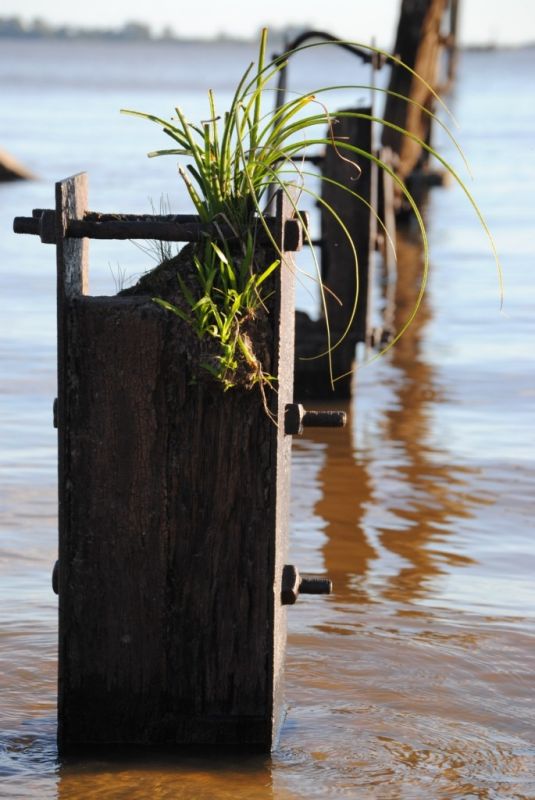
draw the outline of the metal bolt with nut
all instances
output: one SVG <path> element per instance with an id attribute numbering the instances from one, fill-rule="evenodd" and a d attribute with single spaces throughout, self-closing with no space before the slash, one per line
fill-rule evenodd
<path id="1" fill-rule="evenodd" d="M 328 578 L 324 576 L 314 575 L 300 575 L 299 570 L 293 565 L 285 565 L 283 569 L 281 592 L 281 603 L 284 605 L 294 605 L 300 594 L 332 594 L 332 581 Z"/>

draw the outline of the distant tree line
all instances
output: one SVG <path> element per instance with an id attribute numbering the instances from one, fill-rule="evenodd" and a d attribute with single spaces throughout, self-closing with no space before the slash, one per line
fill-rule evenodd
<path id="1" fill-rule="evenodd" d="M 35 39 L 93 39 L 139 41 L 185 41 L 186 37 L 179 37 L 169 25 L 165 26 L 160 33 L 155 34 L 149 25 L 138 21 L 128 21 L 118 28 L 92 28 L 69 25 L 54 25 L 41 18 L 36 18 L 30 21 L 26 21 L 17 16 L 0 17 L 0 38 Z M 285 26 L 279 27 L 271 26 L 270 31 L 270 39 L 272 43 L 276 42 L 281 45 L 285 40 L 290 41 L 303 31 L 303 26 Z M 245 40 L 241 37 L 225 33 L 221 33 L 212 38 L 216 41 L 229 42 L 238 42 Z M 255 42 L 258 37 L 252 37 Z"/>
<path id="2" fill-rule="evenodd" d="M 161 35 L 155 36 L 149 25 L 140 22 L 132 21 L 125 22 L 121 27 L 115 29 L 99 28 L 90 28 L 68 25 L 55 26 L 38 17 L 28 22 L 18 17 L 0 17 L 0 37 L 38 39 L 42 38 L 65 39 L 81 38 L 90 39 L 130 40 L 171 39 L 177 38 L 170 27 L 164 28 Z"/>

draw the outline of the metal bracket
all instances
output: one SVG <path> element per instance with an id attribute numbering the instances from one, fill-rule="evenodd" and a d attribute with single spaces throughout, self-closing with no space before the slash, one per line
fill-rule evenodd
<path id="1" fill-rule="evenodd" d="M 65 235 L 68 238 L 119 239 L 139 238 L 181 242 L 200 241 L 207 235 L 217 238 L 233 239 L 237 235 L 226 226 L 203 225 L 196 215 L 163 215 L 105 214 L 87 211 L 82 219 L 67 220 Z M 34 209 L 31 217 L 15 217 L 13 225 L 14 233 L 38 235 L 43 243 L 56 244 L 58 240 L 56 228 L 56 212 L 52 210 Z M 288 252 L 296 252 L 302 248 L 309 222 L 308 213 L 299 211 L 293 218 L 284 220 L 282 250 Z M 264 223 L 269 233 L 259 224 L 259 234 L 268 240 L 274 236 L 278 221 L 272 217 L 265 217 Z"/>

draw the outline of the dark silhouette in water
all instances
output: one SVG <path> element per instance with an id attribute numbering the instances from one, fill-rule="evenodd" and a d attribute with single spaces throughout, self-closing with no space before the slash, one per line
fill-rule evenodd
<path id="1" fill-rule="evenodd" d="M 35 176 L 14 158 L 5 151 L 0 148 L 0 182 L 6 182 L 24 179 L 33 179 Z"/>

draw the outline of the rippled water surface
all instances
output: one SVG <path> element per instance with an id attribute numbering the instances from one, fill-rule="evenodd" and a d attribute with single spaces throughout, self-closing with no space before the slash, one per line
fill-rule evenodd
<path id="1" fill-rule="evenodd" d="M 91 206 L 99 210 L 146 211 L 167 191 L 176 211 L 184 211 L 171 161 L 145 161 L 143 153 L 162 144 L 157 130 L 116 114 L 121 105 L 164 113 L 179 101 L 194 117 L 205 114 L 201 89 L 213 84 L 225 102 L 234 79 L 251 57 L 248 48 L 186 49 L 171 47 L 6 42 L 0 52 L 0 144 L 38 173 L 39 181 L 0 186 L 1 407 L 0 592 L 0 796 L 7 798 L 335 798 L 535 798 L 534 498 L 535 298 L 533 226 L 535 169 L 535 50 L 465 54 L 451 105 L 461 126 L 459 135 L 476 175 L 473 188 L 496 238 L 505 272 L 505 306 L 500 314 L 497 277 L 487 241 L 460 190 L 435 190 L 427 208 L 432 263 L 429 290 L 415 323 L 391 353 L 358 371 L 346 430 L 311 432 L 294 444 L 291 558 L 303 571 L 328 572 L 336 592 L 328 598 L 303 597 L 289 612 L 286 700 L 288 711 L 279 746 L 272 757 L 199 754 L 57 760 L 55 741 L 57 604 L 50 588 L 50 570 L 56 556 L 55 436 L 51 423 L 51 402 L 55 394 L 55 269 L 53 248 L 10 233 L 12 216 L 53 204 L 52 182 L 82 169 L 89 170 Z M 91 273 L 94 291 L 111 292 L 121 272 L 147 269 L 147 256 L 125 243 L 92 244 Z M 400 240 L 396 322 L 401 326 L 417 293 L 422 256 L 417 237 L 410 231 Z M 292 74 L 297 86 L 319 65 L 297 64 Z M 334 62 L 318 71 L 319 84 L 346 66 Z M 299 304 L 310 309 L 313 299 L 302 289 Z M 444 151 L 453 158 L 452 145 L 444 140 Z"/>

